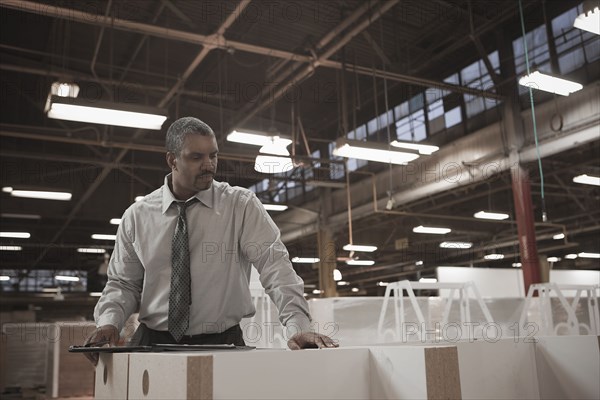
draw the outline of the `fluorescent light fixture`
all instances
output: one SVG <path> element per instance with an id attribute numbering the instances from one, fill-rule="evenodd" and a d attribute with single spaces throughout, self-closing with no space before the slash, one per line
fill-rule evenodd
<path id="1" fill-rule="evenodd" d="M 472 247 L 473 243 L 469 242 L 458 242 L 446 241 L 448 242 L 443 242 L 438 245 L 442 248 L 453 249 L 468 249 Z"/>
<path id="2" fill-rule="evenodd" d="M 389 285 L 389 283 L 387 282 L 379 281 L 378 283 L 377 281 L 377 286 L 379 286 L 384 287 Z"/>
<path id="3" fill-rule="evenodd" d="M 600 258 L 600 253 L 594 253 L 584 252 L 580 252 L 579 254 L 578 252 L 578 256 L 582 258 Z"/>
<path id="4" fill-rule="evenodd" d="M 3 192 L 12 194 L 10 196 L 25 198 L 44 199 L 51 200 L 70 201 L 72 196 L 71 193 L 64 192 L 46 191 L 23 190 L 15 189 L 11 187 L 4 187 L 2 190 Z"/>
<path id="5" fill-rule="evenodd" d="M 415 264 L 417 266 L 423 266 L 424 262 L 420 260 L 418 261 L 416 261 Z"/>
<path id="6" fill-rule="evenodd" d="M 561 261 L 561 258 L 557 257 L 549 257 L 548 256 L 547 261 L 552 263 L 554 262 L 558 262 Z"/>
<path id="7" fill-rule="evenodd" d="M 0 281 L 9 281 L 10 279 L 10 277 L 9 276 L 1 275 L 0 276 Z"/>
<path id="8" fill-rule="evenodd" d="M 560 233 L 560 234 L 553 235 L 553 239 L 556 240 L 560 240 L 565 238 L 565 237 L 564 233 Z"/>
<path id="9" fill-rule="evenodd" d="M 116 235 L 104 234 L 92 234 L 91 237 L 92 239 L 101 240 L 116 240 Z"/>
<path id="10" fill-rule="evenodd" d="M 343 250 L 347 251 L 368 252 L 373 252 L 377 250 L 377 246 L 365 245 L 361 245 L 347 244 L 343 246 Z"/>
<path id="11" fill-rule="evenodd" d="M 97 248 L 79 248 L 78 247 L 77 252 L 82 253 L 101 254 L 105 253 L 106 251 L 105 249 Z"/>
<path id="12" fill-rule="evenodd" d="M 267 174 L 272 174 L 283 173 L 292 170 L 294 166 L 291 158 L 271 155 L 260 154 L 256 157 L 255 164 L 254 168 L 256 172 Z"/>
<path id="13" fill-rule="evenodd" d="M 350 282 L 346 281 L 338 281 L 337 284 L 337 286 L 349 286 L 350 284 Z"/>
<path id="14" fill-rule="evenodd" d="M 84 99 L 77 99 L 52 95 L 48 100 L 47 109 L 47 115 L 49 118 L 90 123 L 156 130 L 160 130 L 167 117 L 166 111 L 161 109 L 126 103 L 115 103 L 100 101 L 92 101 Z"/>
<path id="15" fill-rule="evenodd" d="M 31 237 L 30 233 L 26 232 L 0 232 L 0 237 L 5 238 L 22 238 L 26 239 Z"/>
<path id="16" fill-rule="evenodd" d="M 293 257 L 291 261 L 294 263 L 307 263 L 311 264 L 319 262 L 320 260 L 319 258 L 301 257 Z"/>
<path id="17" fill-rule="evenodd" d="M 311 292 L 314 294 L 320 294 L 324 292 L 318 289 L 315 289 Z"/>
<path id="18" fill-rule="evenodd" d="M 498 220 L 504 220 L 509 218 L 509 214 L 504 213 L 492 212 L 484 211 L 480 211 L 476 213 L 475 212 L 474 217 L 477 218 L 481 219 Z"/>
<path id="19" fill-rule="evenodd" d="M 39 220 L 41 217 L 40 215 L 30 214 L 9 213 L 2 213 L 1 212 L 0 217 L 4 218 L 23 219 Z"/>
<path id="20" fill-rule="evenodd" d="M 342 275 L 339 269 L 334 269 L 333 274 L 333 280 L 337 282 L 342 280 Z"/>
<path id="21" fill-rule="evenodd" d="M 484 259 L 489 260 L 500 260 L 504 258 L 504 254 L 494 253 L 490 254 L 486 254 L 484 257 Z"/>
<path id="22" fill-rule="evenodd" d="M 592 176 L 590 176 L 586 174 L 582 174 L 573 178 L 573 182 L 583 184 L 598 186 L 600 186 L 600 177 Z"/>
<path id="23" fill-rule="evenodd" d="M 91 292 L 88 294 L 92 297 L 101 297 L 102 293 L 103 292 Z"/>
<path id="24" fill-rule="evenodd" d="M 430 155 L 435 152 L 439 150 L 439 146 L 428 145 L 409 142 L 406 142 L 395 140 L 390 143 L 394 147 L 406 149 L 417 150 L 420 155 Z"/>
<path id="25" fill-rule="evenodd" d="M 227 135 L 227 141 L 260 146 L 264 146 L 272 144 L 275 144 L 279 146 L 286 147 L 293 142 L 289 139 L 282 138 L 276 135 L 275 136 L 261 133 L 260 132 L 242 131 L 235 130 Z"/>
<path id="26" fill-rule="evenodd" d="M 519 262 L 514 262 L 516 263 L 512 263 L 512 267 L 518 268 L 522 266 L 523 265 Z"/>
<path id="27" fill-rule="evenodd" d="M 144 196 L 145 197 L 144 195 L 139 195 L 141 196 L 136 196 L 134 200 L 136 201 L 134 202 L 137 202 L 143 200 Z"/>
<path id="28" fill-rule="evenodd" d="M 416 233 L 435 234 L 446 234 L 452 231 L 448 228 L 434 227 L 427 227 L 420 225 L 422 226 L 414 227 L 412 232 Z"/>
<path id="29" fill-rule="evenodd" d="M 355 259 L 346 261 L 347 266 L 348 265 L 352 265 L 359 266 L 359 265 L 366 266 L 374 265 L 375 263 L 375 261 L 371 260 L 353 260 Z"/>
<path id="30" fill-rule="evenodd" d="M 20 246 L 2 245 L 0 245 L 0 251 L 21 251 L 22 249 L 22 247 Z"/>
<path id="31" fill-rule="evenodd" d="M 575 259 L 579 256 L 576 254 L 573 253 L 565 255 L 565 258 L 568 259 Z"/>
<path id="32" fill-rule="evenodd" d="M 421 278 L 420 277 L 419 282 L 426 283 L 437 283 L 438 280 L 435 278 Z"/>
<path id="33" fill-rule="evenodd" d="M 404 165 L 420 157 L 417 150 L 407 149 L 405 151 L 401 151 L 396 148 L 390 148 L 386 144 L 374 142 L 368 142 L 341 138 L 336 141 L 336 146 L 332 153 L 336 156 L 359 159 L 377 162 Z"/>
<path id="34" fill-rule="evenodd" d="M 286 147 L 289 144 L 287 140 L 283 141 L 276 136 L 268 138 L 269 142 L 260 148 L 259 152 L 260 154 L 256 157 L 254 169 L 258 172 L 270 174 L 283 173 L 295 168 L 290 157 L 290 154 Z"/>
<path id="35" fill-rule="evenodd" d="M 75 98 L 78 96 L 80 87 L 76 84 L 71 82 L 55 82 L 51 84 L 50 92 L 50 96 L 54 96 Z"/>
<path id="36" fill-rule="evenodd" d="M 355 293 L 359 292 L 359 289 L 355 287 L 354 286 L 351 290 L 351 292 Z"/>
<path id="37" fill-rule="evenodd" d="M 120 224 L 122 220 L 121 218 L 114 218 L 110 219 L 110 224 L 116 225 L 120 225 Z"/>
<path id="38" fill-rule="evenodd" d="M 542 73 L 538 71 L 534 71 L 528 75 L 524 76 L 519 79 L 519 84 L 523 86 L 556 94 L 567 96 L 574 92 L 581 90 L 583 87 L 581 84 Z"/>
<path id="39" fill-rule="evenodd" d="M 55 278 L 57 280 L 64 281 L 77 282 L 80 280 L 79 277 L 69 276 L 56 275 Z"/>
<path id="40" fill-rule="evenodd" d="M 286 205 L 274 204 L 263 204 L 265 210 L 270 211 L 284 211 L 288 209 L 288 206 Z"/>
<path id="41" fill-rule="evenodd" d="M 583 13 L 576 17 L 573 27 L 583 30 L 588 31 L 597 35 L 600 35 L 600 8 L 597 6 L 585 13 L 585 7 Z M 584 8 L 586 3 L 584 1 Z"/>

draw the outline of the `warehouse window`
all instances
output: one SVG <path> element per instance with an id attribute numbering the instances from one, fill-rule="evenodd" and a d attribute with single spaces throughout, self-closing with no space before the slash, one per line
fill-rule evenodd
<path id="1" fill-rule="evenodd" d="M 492 79 L 483 60 L 480 59 L 474 63 L 462 69 L 460 75 L 462 85 L 479 90 L 490 91 L 494 86 Z M 496 106 L 498 102 L 479 96 L 465 94 L 464 97 L 467 117 L 471 117 Z M 498 51 L 495 51 L 487 56 L 496 73 L 500 74 Z"/>
<path id="2" fill-rule="evenodd" d="M 530 68 L 539 70 L 541 72 L 552 73 L 549 58 L 549 54 L 547 38 L 545 26 L 543 25 L 526 34 L 526 38 Z M 517 75 L 521 76 L 525 75 L 527 70 L 524 47 L 523 37 L 521 36 L 513 41 L 513 49 L 515 60 L 515 66 Z M 528 89 L 524 86 L 519 85 L 519 94 L 527 93 Z"/>
<path id="3" fill-rule="evenodd" d="M 418 142 L 426 139 L 425 115 L 423 109 L 420 109 L 405 117 L 396 122 L 396 136 L 398 140 Z"/>
<path id="4" fill-rule="evenodd" d="M 462 117 L 460 107 L 459 105 L 451 110 L 446 112 L 444 115 L 444 117 L 446 128 L 449 128 L 460 123 L 462 121 Z"/>
<path id="5" fill-rule="evenodd" d="M 560 15 L 552 20 L 552 29 L 557 51 L 560 74 L 566 74 L 575 70 L 583 66 L 586 62 L 589 63 L 600 59 L 600 42 L 595 34 L 573 27 L 573 22 L 577 16 L 583 12 L 583 8 L 581 4 Z"/>
<path id="6" fill-rule="evenodd" d="M 25 274 L 21 274 L 22 270 L 1 270 L 0 275 L 9 276 L 11 279 L 7 281 L 1 281 L 2 291 L 37 292 L 45 292 L 56 293 L 56 288 L 60 287 L 62 292 L 81 292 L 87 290 L 87 271 L 69 270 L 41 270 L 33 270 L 29 271 Z M 70 281 L 56 280 L 54 277 L 58 275 L 73 277 L 78 277 L 79 281 L 74 282 Z"/>

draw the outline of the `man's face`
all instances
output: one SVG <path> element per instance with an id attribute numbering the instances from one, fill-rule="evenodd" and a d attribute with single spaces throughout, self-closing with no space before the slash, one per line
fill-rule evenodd
<path id="1" fill-rule="evenodd" d="M 175 157 L 172 153 L 167 153 L 167 160 L 173 172 L 172 177 L 175 191 L 180 191 L 191 196 L 196 192 L 208 189 L 211 185 L 214 176 L 217 170 L 217 163 L 218 145 L 214 136 L 206 136 L 193 133 L 186 135 L 181 153 L 179 157 Z"/>

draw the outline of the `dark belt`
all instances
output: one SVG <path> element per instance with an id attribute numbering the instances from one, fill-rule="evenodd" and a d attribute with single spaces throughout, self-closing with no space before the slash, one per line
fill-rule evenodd
<path id="1" fill-rule="evenodd" d="M 131 345 L 171 344 L 233 344 L 237 346 L 245 346 L 242 330 L 238 324 L 220 333 L 215 333 L 191 335 L 184 335 L 179 342 L 176 342 L 172 336 L 168 331 L 160 331 L 149 328 L 142 323 L 132 338 Z"/>

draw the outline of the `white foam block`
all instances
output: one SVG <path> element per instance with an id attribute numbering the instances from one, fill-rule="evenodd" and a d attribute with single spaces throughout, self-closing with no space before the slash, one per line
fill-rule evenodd
<path id="1" fill-rule="evenodd" d="M 473 342 L 457 342 L 459 364 L 460 368 L 460 383 L 463 399 L 540 399 L 537 379 L 534 343 L 524 343 L 522 338 L 517 338 L 517 343 L 512 339 L 503 339 L 495 342 L 480 340 Z"/>
<path id="2" fill-rule="evenodd" d="M 127 399 L 128 394 L 129 362 L 129 354 L 123 353 L 115 353 L 113 354 L 101 353 L 99 359 L 96 369 L 94 398 L 99 400 L 101 399 L 112 400 Z"/>
<path id="3" fill-rule="evenodd" d="M 539 382 L 540 394 L 543 399 L 600 399 L 600 355 L 599 348 L 600 344 L 598 336 L 558 336 L 556 337 L 540 337 L 535 346 L 538 378 Z"/>
<path id="4" fill-rule="evenodd" d="M 171 400 L 178 399 L 212 399 L 212 354 L 200 353 L 193 354 L 187 353 L 131 353 L 129 359 L 129 376 L 128 399 L 167 399 Z"/>
<path id="5" fill-rule="evenodd" d="M 194 398 L 239 399 L 255 398 L 268 399 L 296 398 L 311 399 L 364 399 L 369 397 L 369 350 L 364 349 L 339 349 L 292 351 L 279 350 L 227 351 L 204 353 L 130 353 L 128 398 L 177 399 Z"/>
<path id="6" fill-rule="evenodd" d="M 340 348 L 320 350 L 315 349 L 299 351 L 258 350 L 244 353 L 222 352 L 214 355 L 213 371 L 214 375 L 214 399 L 245 399 L 249 398 L 272 399 L 298 398 L 307 399 L 364 399 L 369 397 L 369 351 L 365 348 L 359 349 Z"/>

